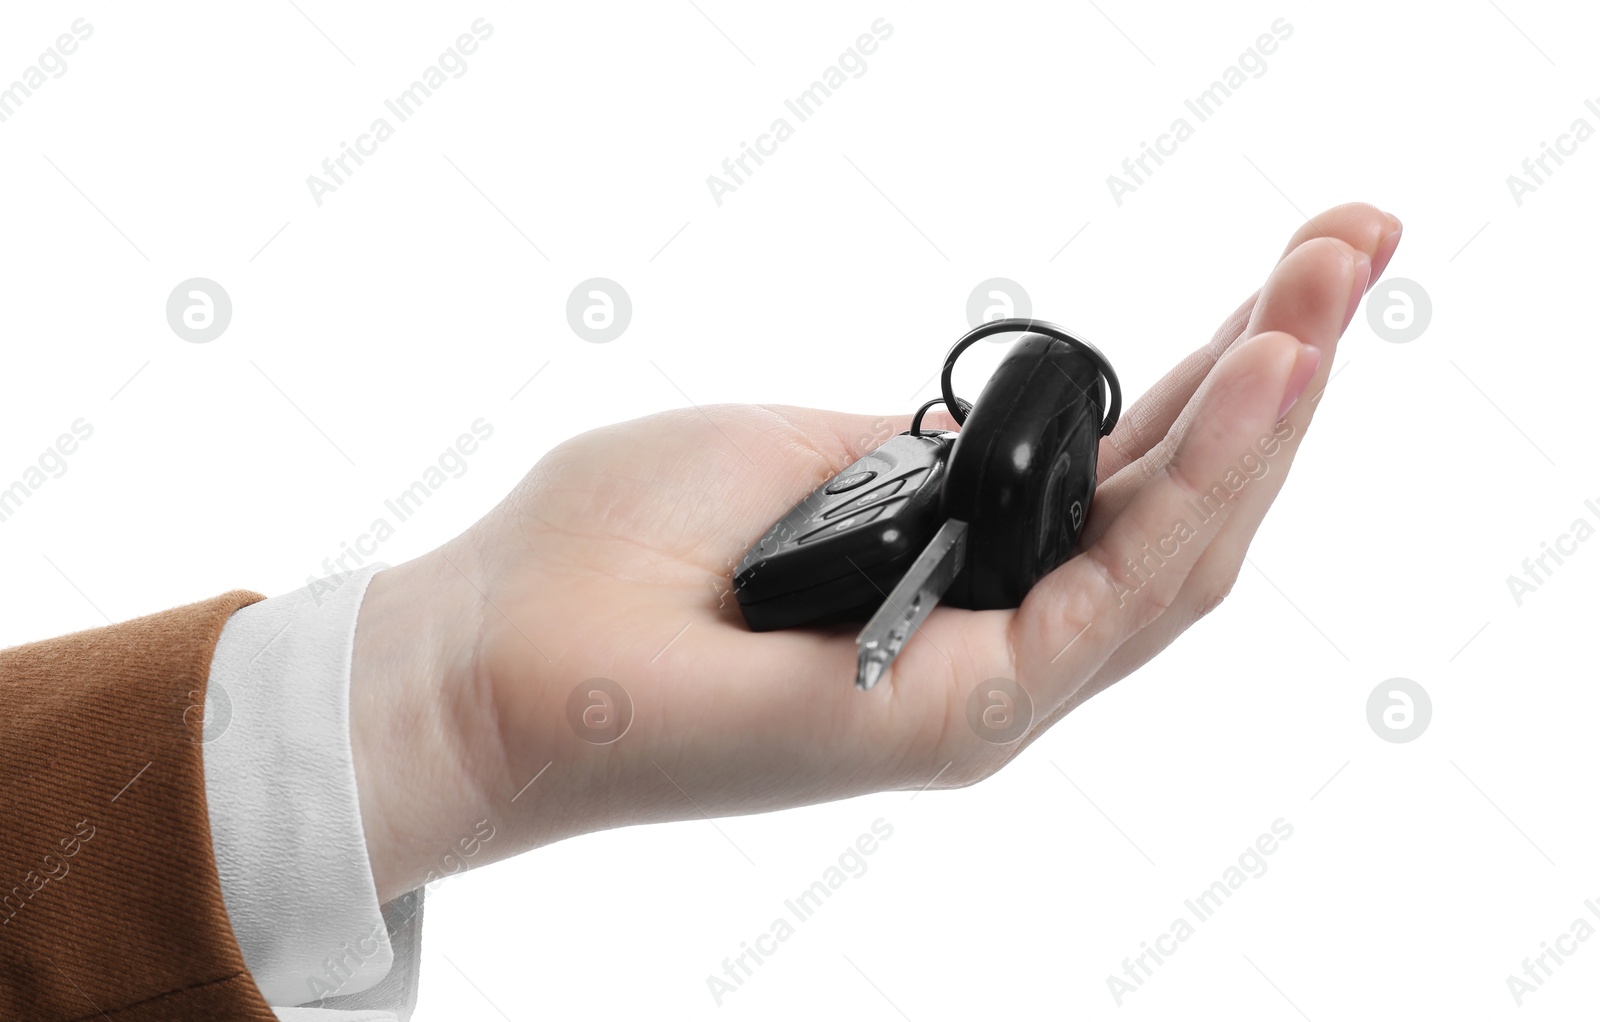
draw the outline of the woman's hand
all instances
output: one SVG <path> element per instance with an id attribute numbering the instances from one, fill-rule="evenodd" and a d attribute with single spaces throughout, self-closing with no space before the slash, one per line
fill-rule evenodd
<path id="1" fill-rule="evenodd" d="M 729 590 L 729 575 L 745 550 L 799 498 L 910 421 L 776 406 L 719 406 L 671 412 L 588 432 L 551 451 L 498 507 L 453 542 L 374 577 L 360 613 L 352 672 L 352 733 L 364 826 L 382 901 L 423 883 L 442 856 L 486 818 L 497 832 L 480 864 L 576 834 L 620 825 L 767 811 L 883 790 L 966 785 L 989 775 L 1076 705 L 1141 666 L 1224 598 L 1238 574 L 1249 542 L 1282 484 L 1330 371 L 1337 339 L 1399 243 L 1399 221 L 1366 205 L 1345 205 L 1321 214 L 1297 233 L 1266 282 L 1215 334 L 1131 407 L 1099 450 L 1100 480 L 1079 555 L 1041 580 L 1017 611 L 937 608 L 871 693 L 854 688 L 856 627 L 750 633 Z M 1007 745 L 969 723 L 969 697 L 1009 686 L 1018 686 L 1020 731 Z M 1193 509 L 1208 500 L 1218 511 L 1205 520 Z"/>

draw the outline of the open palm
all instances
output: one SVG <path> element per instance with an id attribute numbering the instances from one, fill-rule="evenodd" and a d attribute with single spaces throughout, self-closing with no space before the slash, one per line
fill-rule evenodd
<path id="1" fill-rule="evenodd" d="M 909 424 L 908 420 L 785 407 L 728 405 L 669 412 L 588 432 L 555 448 L 496 509 L 453 542 L 374 578 L 362 610 L 352 680 L 357 709 L 358 778 L 380 895 L 418 884 L 430 850 L 488 817 L 513 838 L 495 842 L 495 858 L 585 831 L 629 824 L 770 810 L 888 789 L 965 785 L 990 774 L 1072 708 L 1143 664 L 1221 600 L 1236 579 L 1249 542 L 1281 485 L 1317 402 L 1296 396 L 1321 394 L 1336 344 L 1370 281 L 1380 275 L 1399 241 L 1399 221 L 1366 205 L 1343 205 L 1316 217 L 1296 234 L 1266 282 L 1214 335 L 1133 405 L 1100 447 L 1099 483 L 1079 555 L 1040 581 L 1017 611 L 937 608 L 870 694 L 854 689 L 856 627 L 750 633 L 728 588 L 733 564 L 803 494 Z M 1211 519 L 1198 522 L 1190 507 L 1210 492 L 1230 495 Z M 996 692 L 998 716 L 973 715 L 974 690 L 980 702 Z M 362 706 L 383 719 L 361 731 Z"/>

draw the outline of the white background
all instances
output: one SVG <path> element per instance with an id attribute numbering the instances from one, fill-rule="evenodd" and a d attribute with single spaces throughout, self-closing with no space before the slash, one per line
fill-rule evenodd
<path id="1" fill-rule="evenodd" d="M 1593 9 L 1540 2 L 1146 5 L 1110 0 L 938 8 L 905 0 L 760 9 L 714 0 L 624 6 L 510 4 L 406 13 L 301 0 L 300 4 L 12 7 L 0 36 L 0 81 L 19 73 L 79 16 L 95 33 L 0 129 L 0 485 L 9 484 L 80 416 L 95 434 L 0 530 L 0 646 L 97 625 L 244 587 L 275 594 L 305 583 L 479 416 L 496 434 L 381 552 L 396 563 L 448 539 L 493 505 L 548 448 L 587 427 L 694 402 L 767 401 L 896 414 L 920 403 L 980 279 L 1009 276 L 1028 288 L 1036 315 L 1080 329 L 1112 357 L 1130 399 L 1191 350 L 1260 282 L 1305 216 L 1356 198 L 1396 213 L 1407 233 L 1388 274 L 1417 280 L 1432 298 L 1433 322 L 1410 344 L 1384 342 L 1359 312 L 1338 353 L 1337 377 L 1229 602 L 1148 667 L 1065 720 L 992 781 L 964 791 L 884 795 L 782 814 L 596 834 L 444 882 L 429 898 L 420 1019 L 957 1017 L 1570 1018 L 1600 992 L 1600 940 L 1584 944 L 1519 1010 L 1505 981 L 1600 898 L 1594 633 L 1600 543 L 1588 542 L 1518 607 L 1505 581 L 1600 500 L 1591 436 L 1599 139 L 1587 142 L 1518 206 L 1505 181 L 1599 98 Z M 444 87 L 319 208 L 304 182 L 480 16 L 495 32 Z M 705 981 L 881 816 L 895 834 L 720 1010 Z M 895 31 L 852 79 L 719 208 L 704 183 L 881 16 Z M 1119 1009 L 1105 982 L 1280 817 L 1294 836 Z M 1294 33 L 1146 184 L 1116 204 L 1105 182 L 1281 17 Z M 615 278 L 633 297 L 634 321 L 615 343 L 588 344 L 567 327 L 566 295 L 590 276 Z M 168 292 L 194 275 L 218 280 L 233 298 L 233 323 L 214 343 L 186 344 L 165 322 Z M 1432 696 L 1432 725 L 1411 743 L 1383 742 L 1366 721 L 1368 694 L 1391 677 L 1413 678 Z M 962 372 L 970 395 L 1002 347 L 983 344 Z"/>

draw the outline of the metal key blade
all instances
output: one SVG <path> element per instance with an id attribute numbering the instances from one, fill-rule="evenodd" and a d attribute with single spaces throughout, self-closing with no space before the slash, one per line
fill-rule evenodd
<path id="1" fill-rule="evenodd" d="M 965 561 L 967 522 L 949 518 L 939 529 L 858 636 L 858 670 L 855 685 L 864 692 L 873 688 L 909 638 L 929 615 L 960 571 Z"/>

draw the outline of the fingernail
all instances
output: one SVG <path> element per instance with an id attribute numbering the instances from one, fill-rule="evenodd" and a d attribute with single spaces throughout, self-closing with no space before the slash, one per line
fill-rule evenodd
<path id="1" fill-rule="evenodd" d="M 1398 247 L 1403 231 L 1403 226 L 1398 219 L 1389 214 L 1390 218 L 1395 220 L 1395 227 L 1381 238 L 1373 257 L 1373 264 L 1371 274 L 1371 280 L 1380 278 Z"/>
<path id="2" fill-rule="evenodd" d="M 1320 363 L 1321 351 L 1313 345 L 1301 344 L 1296 360 L 1288 380 L 1278 414 L 1280 419 L 1297 403 L 1315 374 Z"/>
<path id="3" fill-rule="evenodd" d="M 1351 293 L 1348 300 L 1348 305 L 1341 332 L 1348 327 L 1358 307 L 1372 276 L 1373 261 L 1364 252 L 1358 251 L 1354 254 L 1354 269 Z"/>

